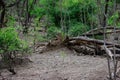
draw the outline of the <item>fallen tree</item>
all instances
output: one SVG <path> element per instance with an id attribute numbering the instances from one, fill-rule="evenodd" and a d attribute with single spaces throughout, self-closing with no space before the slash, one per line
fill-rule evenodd
<path id="1" fill-rule="evenodd" d="M 100 40 L 86 37 L 82 36 L 76 37 L 67 37 L 63 39 L 60 35 L 58 38 L 58 35 L 55 39 L 51 40 L 47 43 L 46 43 L 44 48 L 39 50 L 42 50 L 39 52 L 49 51 L 47 50 L 53 48 L 63 45 L 61 46 L 65 46 L 72 50 L 75 50 L 76 52 L 83 53 L 83 51 L 86 55 L 87 53 L 84 52 L 87 50 L 89 51 L 87 52 L 93 51 L 95 51 L 91 53 L 99 54 L 97 55 L 106 53 L 106 49 L 107 48 L 111 51 L 113 52 L 113 46 L 115 46 L 115 49 L 116 53 L 119 53 L 120 49 L 120 44 L 114 43 L 107 41 L 103 42 L 105 41 L 104 40 Z M 38 48 L 42 45 L 37 45 L 39 46 L 35 48 Z M 104 46 L 104 42 L 105 44 L 106 48 L 102 46 Z"/>
<path id="2" fill-rule="evenodd" d="M 109 55 L 108 53 L 110 49 L 111 52 L 112 50 L 112 54 L 114 52 L 114 48 L 113 48 L 115 45 L 115 49 L 116 53 L 119 53 L 120 51 L 120 44 L 115 43 L 107 41 L 95 39 L 90 38 L 82 36 L 78 36 L 80 37 L 66 37 L 66 38 L 63 43 L 64 45 L 71 49 L 73 49 L 78 52 L 83 52 L 87 50 L 88 49 L 88 51 L 92 51 L 89 49 L 93 49 L 91 50 L 95 52 L 93 53 L 100 55 L 106 53 Z M 87 49 L 83 49 L 84 51 L 79 50 L 83 48 L 80 48 L 81 45 L 83 47 L 84 45 Z M 74 46 L 79 46 L 79 48 L 77 47 Z"/>
<path id="3" fill-rule="evenodd" d="M 77 37 L 67 38 L 64 43 L 68 45 L 78 45 L 83 44 L 92 45 L 96 45 L 100 46 L 104 45 L 104 41 L 104 40 L 93 39 L 91 38 L 80 36 L 81 37 Z M 105 42 L 106 45 L 110 46 L 111 45 L 115 45 L 115 47 L 120 48 L 120 44 L 118 44 L 110 42 L 106 41 L 108 42 Z"/>

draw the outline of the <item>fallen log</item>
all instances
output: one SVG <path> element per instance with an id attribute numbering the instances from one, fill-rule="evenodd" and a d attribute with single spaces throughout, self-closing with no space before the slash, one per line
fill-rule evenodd
<path id="1" fill-rule="evenodd" d="M 79 37 L 74 37 L 70 38 L 67 40 L 67 44 L 72 45 L 78 45 L 83 44 L 96 45 L 100 46 L 104 45 L 104 40 L 93 39 L 91 38 L 81 36 Z M 109 42 L 107 41 L 105 44 L 109 46 L 110 45 L 115 45 L 115 47 L 120 48 L 120 44 Z"/>
<path id="2" fill-rule="evenodd" d="M 77 48 L 75 49 L 75 47 L 74 48 L 72 46 L 81 46 L 85 46 L 91 49 L 92 50 L 94 50 L 94 53 L 98 55 L 103 55 L 105 51 L 107 53 L 110 51 L 108 50 L 112 51 L 113 54 L 113 45 L 115 45 L 115 49 L 118 49 L 114 51 L 116 51 L 116 53 L 120 52 L 120 51 L 117 50 L 120 49 L 120 44 L 110 42 L 106 41 L 108 42 L 105 42 L 105 44 L 107 48 L 108 49 L 104 48 L 104 40 L 93 39 L 91 38 L 81 36 L 77 37 L 72 37 L 68 38 L 67 36 L 67 39 L 65 39 L 64 43 L 66 47 L 71 48 L 69 49 L 73 48 L 75 51 L 76 49 L 78 51 L 79 48 Z"/>

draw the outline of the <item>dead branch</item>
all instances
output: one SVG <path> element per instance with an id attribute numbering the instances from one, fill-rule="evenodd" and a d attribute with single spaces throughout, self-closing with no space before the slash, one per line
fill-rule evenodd
<path id="1" fill-rule="evenodd" d="M 104 40 L 99 40 L 86 37 L 81 36 L 79 37 L 75 37 L 69 38 L 69 40 L 67 44 L 72 45 L 80 45 L 81 43 L 85 44 L 94 45 L 102 46 L 104 44 Z M 106 45 L 113 45 L 113 43 L 112 42 L 108 42 L 107 40 Z M 115 42 L 115 47 L 120 48 L 120 44 L 116 44 Z"/>
<path id="2" fill-rule="evenodd" d="M 86 35 L 86 36 L 99 35 L 103 35 L 103 29 L 105 28 L 101 27 L 102 28 L 96 28 L 85 33 L 80 36 Z M 106 27 L 107 30 L 112 30 L 110 31 L 105 33 L 105 34 L 109 34 L 114 33 L 113 31 L 114 27 Z M 120 28 L 115 28 L 115 29 L 117 33 L 120 32 Z"/>
<path id="3" fill-rule="evenodd" d="M 105 46 L 104 45 L 104 49 L 105 51 L 111 59 L 112 60 L 113 60 L 113 56 L 114 56 L 110 50 Z"/>

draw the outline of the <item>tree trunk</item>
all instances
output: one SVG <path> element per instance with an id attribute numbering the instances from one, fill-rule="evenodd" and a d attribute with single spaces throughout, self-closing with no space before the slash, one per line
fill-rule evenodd
<path id="1" fill-rule="evenodd" d="M 5 13 L 5 4 L 3 0 L 0 0 L 0 8 L 1 12 L 0 17 L 0 28 L 2 28 L 4 23 Z"/>
<path id="2" fill-rule="evenodd" d="M 106 27 L 107 19 L 108 7 L 109 5 L 108 4 L 109 0 L 105 0 L 105 8 L 103 21 L 103 27 Z"/>

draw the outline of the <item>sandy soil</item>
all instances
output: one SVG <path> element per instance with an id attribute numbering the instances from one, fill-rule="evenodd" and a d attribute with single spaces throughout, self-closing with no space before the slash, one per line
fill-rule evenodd
<path id="1" fill-rule="evenodd" d="M 98 56 L 95 57 L 87 55 L 85 56 L 79 56 L 75 55 L 75 52 L 68 50 L 70 49 L 64 48 L 59 48 L 59 49 L 40 54 L 33 54 L 29 57 L 33 62 L 28 65 L 26 65 L 19 67 L 16 68 L 17 73 L 16 75 L 12 75 L 6 70 L 3 71 L 2 74 L 4 76 L 5 80 L 108 80 L 106 79 L 107 73 L 107 62 L 106 58 Z"/>

